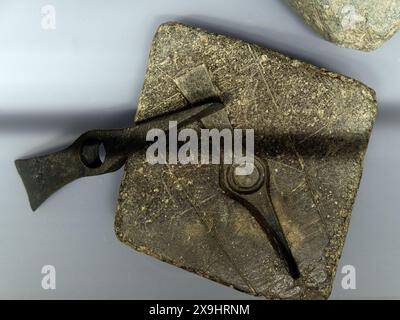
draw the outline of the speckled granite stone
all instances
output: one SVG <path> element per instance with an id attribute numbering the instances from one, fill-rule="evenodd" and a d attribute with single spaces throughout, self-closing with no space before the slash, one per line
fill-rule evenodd
<path id="1" fill-rule="evenodd" d="M 333 42 L 341 46 L 368 51 L 376 49 L 393 36 L 400 26 L 400 0 L 286 0 L 305 20 L 310 25 L 328 40 Z"/>

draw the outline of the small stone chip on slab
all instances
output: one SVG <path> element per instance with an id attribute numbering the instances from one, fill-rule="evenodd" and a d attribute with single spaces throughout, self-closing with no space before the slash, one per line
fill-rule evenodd
<path id="1" fill-rule="evenodd" d="M 304 19 L 304 20 L 328 40 L 342 46 L 361 50 L 370 51 L 378 48 L 395 34 L 400 27 L 400 0 L 286 0 Z"/>
<path id="2" fill-rule="evenodd" d="M 189 106 L 187 100 L 177 85 L 182 76 L 201 66 L 206 68 L 224 104 L 234 129 L 255 129 L 257 155 L 269 163 L 271 172 L 272 201 L 301 272 L 301 278 L 293 281 L 259 224 L 244 207 L 224 194 L 219 185 L 219 165 L 151 165 L 146 161 L 145 152 L 135 154 L 128 159 L 120 192 L 115 227 L 117 237 L 126 244 L 139 251 L 176 266 L 247 293 L 273 299 L 325 299 L 330 295 L 339 259 L 341 255 L 362 173 L 362 164 L 376 114 L 375 92 L 358 81 L 316 67 L 253 44 L 177 23 L 167 23 L 159 28 L 153 41 L 148 68 L 135 120 L 142 120 Z"/>

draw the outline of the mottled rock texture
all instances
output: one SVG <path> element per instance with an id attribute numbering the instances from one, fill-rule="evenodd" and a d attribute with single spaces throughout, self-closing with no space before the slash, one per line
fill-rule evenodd
<path id="1" fill-rule="evenodd" d="M 136 120 L 141 120 L 188 106 L 188 102 L 176 84 L 177 79 L 200 65 L 205 65 L 224 103 L 233 128 L 255 129 L 257 155 L 269 164 L 271 172 L 272 201 L 301 272 L 301 279 L 293 280 L 258 223 L 245 207 L 224 194 L 219 184 L 219 166 L 215 165 L 155 165 L 148 165 L 144 152 L 129 157 L 121 187 L 115 225 L 116 236 L 123 242 L 139 251 L 223 284 L 254 295 L 282 299 L 323 299 L 330 295 L 338 261 L 341 255 L 362 171 L 362 165 L 376 113 L 375 92 L 359 82 L 338 74 L 329 72 L 256 45 L 176 23 L 162 25 L 154 38 L 146 78 L 139 102 Z"/>
<path id="2" fill-rule="evenodd" d="M 320 33 L 328 40 L 345 47 L 368 51 L 376 49 L 393 36 L 400 26 L 400 0 L 285 0 L 303 17 L 305 21 Z"/>

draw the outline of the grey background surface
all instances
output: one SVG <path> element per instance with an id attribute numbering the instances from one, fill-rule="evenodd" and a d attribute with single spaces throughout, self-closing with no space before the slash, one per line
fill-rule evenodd
<path id="1" fill-rule="evenodd" d="M 92 128 L 125 126 L 130 124 L 143 81 L 152 37 L 159 23 L 174 20 L 206 28 L 213 31 L 242 38 L 360 80 L 375 89 L 378 93 L 380 113 L 365 163 L 365 171 L 332 298 L 400 298 L 400 264 L 399 245 L 400 239 L 399 186 L 400 92 L 400 35 L 396 36 L 379 50 L 369 53 L 340 48 L 323 40 L 303 23 L 286 5 L 277 0 L 151 0 L 119 1 L 91 0 L 46 0 L 1 0 L 0 8 L 0 298 L 68 298 L 199 299 L 237 299 L 250 297 L 137 253 L 118 242 L 113 232 L 114 213 L 121 173 L 81 180 L 66 187 L 44 204 L 36 214 L 31 213 L 23 186 L 12 163 L 15 159 L 64 145 L 73 140 L 82 132 Z M 48 264 L 55 265 L 57 273 L 57 290 L 46 291 L 41 288 L 41 267 Z M 342 290 L 340 268 L 345 265 L 354 265 L 357 270 L 357 290 Z M 41 26 L 41 7 L 47 4 L 55 5 L 57 16 L 56 31 L 43 30 Z"/>

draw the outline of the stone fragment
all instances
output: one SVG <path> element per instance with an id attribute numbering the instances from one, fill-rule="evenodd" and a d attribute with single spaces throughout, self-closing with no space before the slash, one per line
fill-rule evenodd
<path id="1" fill-rule="evenodd" d="M 400 0 L 286 0 L 304 19 L 304 20 L 324 37 L 328 40 L 341 46 L 361 50 L 370 51 L 378 48 L 395 34 L 400 26 Z"/>

